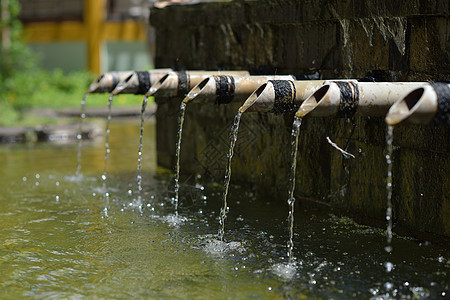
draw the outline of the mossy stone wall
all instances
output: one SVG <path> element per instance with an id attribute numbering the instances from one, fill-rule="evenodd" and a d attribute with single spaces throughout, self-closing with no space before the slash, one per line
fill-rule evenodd
<path id="1" fill-rule="evenodd" d="M 274 0 L 248 1 L 241 0 L 212 2 L 189 5 L 174 5 L 151 11 L 151 24 L 156 28 L 156 67 L 208 70 L 239 69 L 249 70 L 253 74 L 292 74 L 302 78 L 361 78 L 369 76 L 381 81 L 450 81 L 450 2 L 445 0 L 379 1 L 372 0 L 364 1 L 353 0 L 315 1 Z M 386 208 L 386 184 L 385 139 L 386 127 L 382 118 L 355 117 L 352 121 L 336 118 L 306 118 L 303 122 L 300 135 L 295 194 L 301 205 L 315 203 L 321 206 L 328 206 L 364 220 L 384 220 Z M 394 132 L 394 221 L 401 227 L 417 233 L 430 233 L 450 237 L 450 167 L 449 126 L 398 125 Z M 242 184 L 275 201 L 285 204 L 291 164 L 290 144 L 293 113 L 278 115 L 267 113 L 245 113 L 242 118 L 233 164 L 232 184 Z M 230 128 L 240 103 L 222 105 L 193 103 L 187 106 L 181 157 L 181 172 L 189 174 L 201 174 L 222 182 L 225 169 Z M 158 98 L 157 124 L 158 164 L 168 168 L 174 168 L 179 98 Z M 346 159 L 326 141 L 326 136 L 355 155 L 355 159 Z"/>

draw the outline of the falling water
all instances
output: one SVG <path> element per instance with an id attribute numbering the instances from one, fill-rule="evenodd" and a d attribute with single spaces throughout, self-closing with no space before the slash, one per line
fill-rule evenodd
<path id="1" fill-rule="evenodd" d="M 295 117 L 292 130 L 291 137 L 291 171 L 289 183 L 289 197 L 288 201 L 289 209 L 289 214 L 288 216 L 290 225 L 289 226 L 290 233 L 289 240 L 287 245 L 288 251 L 287 256 L 288 254 L 289 263 L 292 263 L 292 258 L 294 245 L 293 241 L 294 233 L 294 213 L 295 199 L 294 194 L 295 186 L 296 164 L 297 160 L 298 142 L 301 124 L 303 118 Z"/>
<path id="2" fill-rule="evenodd" d="M 223 205 L 220 211 L 219 223 L 218 240 L 223 241 L 225 222 L 225 220 L 228 208 L 227 205 L 227 198 L 230 180 L 231 178 L 231 165 L 235 144 L 236 144 L 239 127 L 240 120 L 242 113 L 238 112 L 235 117 L 233 125 L 231 128 L 230 137 L 230 146 L 227 155 L 228 160 L 227 165 L 224 182 Z"/>
<path id="3" fill-rule="evenodd" d="M 386 212 L 387 228 L 386 235 L 387 245 L 385 248 L 386 253 L 391 253 L 392 249 L 391 243 L 392 239 L 392 183 L 393 179 L 392 172 L 392 163 L 393 141 L 393 126 L 389 125 L 387 128 L 386 141 L 386 148 L 387 152 L 386 156 L 387 168 L 387 177 L 386 181 L 387 199 L 387 208 Z M 385 263 L 386 271 L 389 272 L 393 269 L 393 265 L 390 261 Z"/>
<path id="4" fill-rule="evenodd" d="M 178 124 L 179 126 L 177 143 L 176 148 L 176 161 L 175 176 L 174 180 L 175 182 L 175 186 L 174 190 L 175 192 L 175 196 L 173 199 L 175 206 L 175 213 L 177 214 L 178 210 L 179 190 L 179 181 L 180 159 L 180 153 L 182 137 L 182 131 L 183 127 L 184 119 L 186 104 L 185 102 L 181 102 L 179 116 Z"/>
<path id="5" fill-rule="evenodd" d="M 139 195 L 141 194 L 142 188 L 142 177 L 141 173 L 142 163 L 142 154 L 143 142 L 144 122 L 144 117 L 148 99 L 146 95 L 143 100 L 141 111 L 140 135 L 140 139 L 138 152 L 138 156 L 137 177 L 137 182 Z"/>
<path id="6" fill-rule="evenodd" d="M 386 235 L 387 239 L 387 245 L 385 249 L 389 254 L 392 250 L 391 244 L 392 236 L 392 157 L 393 145 L 392 147 L 393 139 L 393 126 L 389 125 L 387 131 L 386 139 L 387 147 L 387 152 L 386 156 L 387 168 L 388 169 L 387 174 L 386 186 L 387 192 L 387 204 L 386 219 L 388 223 Z"/>
<path id="7" fill-rule="evenodd" d="M 83 135 L 82 128 L 83 122 L 86 116 L 85 113 L 86 100 L 88 95 L 86 92 L 81 102 L 81 109 L 79 126 L 77 136 L 78 143 L 77 162 L 77 167 L 75 175 L 77 178 L 80 174 L 81 168 L 81 159 L 82 151 L 81 153 L 82 145 L 82 133 Z"/>
<path id="8" fill-rule="evenodd" d="M 109 141 L 109 137 L 110 131 L 109 126 L 111 118 L 111 108 L 114 95 L 111 93 L 109 98 L 108 105 L 108 111 L 106 127 L 105 134 L 105 152 L 104 167 L 103 172 L 101 178 L 103 181 L 103 186 L 105 189 L 106 179 L 107 179 L 106 175 L 107 163 L 109 156 L 110 150 Z"/>

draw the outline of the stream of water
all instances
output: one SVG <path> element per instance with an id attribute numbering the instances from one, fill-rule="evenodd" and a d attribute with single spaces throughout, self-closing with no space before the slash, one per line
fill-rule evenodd
<path id="1" fill-rule="evenodd" d="M 174 178 L 174 189 L 175 195 L 173 200 L 175 207 L 175 214 L 178 214 L 179 191 L 179 183 L 180 161 L 180 153 L 181 149 L 182 137 L 183 128 L 186 105 L 186 103 L 185 102 L 181 102 L 180 107 L 178 123 L 179 127 L 178 128 L 177 138 L 176 151 L 176 162 Z"/>
<path id="2" fill-rule="evenodd" d="M 295 181 L 297 160 L 298 144 L 299 137 L 302 120 L 302 118 L 295 117 L 292 130 L 291 137 L 291 170 L 289 186 L 289 199 L 288 197 L 289 212 L 288 216 L 289 222 L 289 230 L 288 251 L 287 255 L 289 260 L 288 263 L 293 263 L 294 235 L 294 217 L 295 199 L 294 195 L 295 187 Z"/>
<path id="3" fill-rule="evenodd" d="M 393 146 L 393 134 L 394 126 L 388 125 L 386 135 L 386 157 L 387 168 L 386 187 L 387 196 L 386 209 L 386 220 L 387 224 L 386 233 L 386 245 L 384 249 L 389 256 L 392 251 L 392 239 L 393 235 L 392 230 L 392 216 L 392 202 L 393 180 L 392 168 L 393 160 L 392 162 Z M 390 297 L 395 297 L 394 292 L 394 287 L 391 282 L 387 281 L 384 285 L 384 289 L 386 290 L 386 294 L 383 296 Z M 384 264 L 385 269 L 387 274 L 391 273 L 395 266 L 389 259 Z"/>
<path id="4" fill-rule="evenodd" d="M 108 104 L 108 112 L 106 121 L 105 138 L 105 147 L 104 164 L 103 171 L 101 177 L 103 181 L 103 187 L 105 191 L 105 195 L 109 196 L 107 190 L 106 192 L 107 169 L 108 161 L 110 153 L 109 137 L 110 135 L 110 126 L 111 116 L 112 112 L 111 112 L 114 95 L 111 93 L 109 97 Z"/>
<path id="5" fill-rule="evenodd" d="M 142 166 L 142 158 L 143 142 L 144 132 L 145 112 L 148 100 L 148 98 L 146 95 L 143 100 L 142 107 L 141 107 L 140 128 L 139 146 L 138 151 L 138 157 L 137 176 L 136 174 L 137 180 L 137 184 L 139 196 L 140 198 L 142 195 L 142 176 L 141 172 Z"/>
<path id="6" fill-rule="evenodd" d="M 81 101 L 81 110 L 80 115 L 79 126 L 77 134 L 78 147 L 77 158 L 77 166 L 75 176 L 77 177 L 81 175 L 81 165 L 82 153 L 83 127 L 83 123 L 86 117 L 85 113 L 86 101 L 89 93 L 85 93 Z"/>
<path id="7" fill-rule="evenodd" d="M 225 221 L 228 211 L 228 205 L 227 201 L 231 176 L 231 167 L 234 150 L 238 135 L 240 121 L 242 114 L 241 112 L 238 112 L 235 117 L 230 133 L 230 144 L 229 149 L 227 153 L 227 167 L 225 172 L 224 185 L 224 190 L 222 198 L 222 207 L 220 211 L 219 222 L 218 240 L 223 241 L 225 230 Z"/>

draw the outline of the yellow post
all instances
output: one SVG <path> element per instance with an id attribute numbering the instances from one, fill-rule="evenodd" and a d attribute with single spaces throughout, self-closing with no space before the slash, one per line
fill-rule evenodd
<path id="1" fill-rule="evenodd" d="M 84 0 L 84 16 L 85 30 L 87 34 L 87 47 L 88 65 L 88 69 L 95 74 L 100 75 L 100 68 L 101 64 L 100 55 L 102 48 L 101 32 L 103 23 L 105 18 L 105 9 L 104 0 Z"/>

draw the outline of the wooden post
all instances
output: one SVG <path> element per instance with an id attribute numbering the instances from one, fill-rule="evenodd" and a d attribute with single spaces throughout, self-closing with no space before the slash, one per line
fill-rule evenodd
<path id="1" fill-rule="evenodd" d="M 103 24 L 105 17 L 105 9 L 104 0 L 84 0 L 84 18 L 85 28 L 87 35 L 87 49 L 88 65 L 88 69 L 95 74 L 99 75 L 101 66 L 101 59 L 100 54 L 102 50 L 102 46 L 103 42 L 101 39 L 101 32 Z"/>

